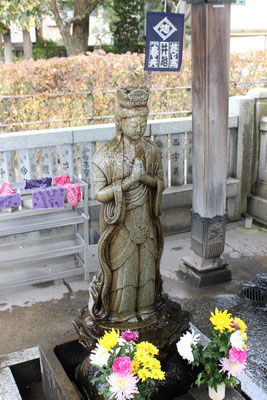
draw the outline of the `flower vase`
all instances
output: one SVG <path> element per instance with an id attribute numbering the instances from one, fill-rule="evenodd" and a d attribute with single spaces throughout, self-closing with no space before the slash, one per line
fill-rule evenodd
<path id="1" fill-rule="evenodd" d="M 210 387 L 208 387 L 208 390 L 209 398 L 213 400 L 223 400 L 225 397 L 225 383 L 219 383 L 221 384 L 217 385 L 217 393 L 214 388 Z"/>

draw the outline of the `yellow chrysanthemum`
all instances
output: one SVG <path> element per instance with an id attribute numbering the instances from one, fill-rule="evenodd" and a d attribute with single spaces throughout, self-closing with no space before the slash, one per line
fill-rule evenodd
<path id="1" fill-rule="evenodd" d="M 151 355 L 147 355 L 142 359 L 141 364 L 143 364 L 144 367 L 149 368 L 150 365 L 153 358 L 154 357 L 149 356 Z"/>
<path id="2" fill-rule="evenodd" d="M 153 369 L 152 375 L 152 379 L 161 380 L 165 380 L 165 372 L 160 369 L 155 369 L 154 371 Z"/>
<path id="3" fill-rule="evenodd" d="M 243 340 L 247 340 L 248 339 L 246 334 L 244 334 L 243 339 Z"/>
<path id="4" fill-rule="evenodd" d="M 231 329 L 231 315 L 233 315 L 229 313 L 228 315 L 227 311 L 229 310 L 225 310 L 224 312 L 218 311 L 218 309 L 216 306 L 215 313 L 215 314 L 211 312 L 211 316 L 210 320 L 214 326 L 215 331 L 216 330 L 220 330 L 221 334 L 225 329 Z"/>
<path id="5" fill-rule="evenodd" d="M 156 369 L 160 369 L 161 367 L 160 361 L 154 358 L 153 357 L 150 361 L 149 366 L 149 368 L 153 370 Z"/>
<path id="6" fill-rule="evenodd" d="M 158 348 L 149 342 L 145 341 L 144 341 L 137 344 L 136 347 L 137 350 L 141 350 L 141 349 L 147 352 L 152 355 L 156 355 L 160 353 L 159 352 Z"/>
<path id="7" fill-rule="evenodd" d="M 242 335 L 247 329 L 247 326 L 243 320 L 239 318 L 235 317 L 234 321 L 235 319 L 235 323 L 236 322 L 238 323 L 238 327 L 241 331 Z"/>
<path id="8" fill-rule="evenodd" d="M 138 361 L 134 358 L 132 361 L 132 371 L 131 371 L 132 373 L 136 374 L 140 365 Z"/>
<path id="9" fill-rule="evenodd" d="M 147 357 L 147 353 L 144 349 L 140 348 L 141 349 L 136 350 L 134 358 L 140 362 L 141 362 Z"/>
<path id="10" fill-rule="evenodd" d="M 143 382 L 149 378 L 150 376 L 150 372 L 149 370 L 145 368 L 142 368 L 138 370 L 137 373 L 138 378 L 141 379 L 142 383 Z"/>
<path id="11" fill-rule="evenodd" d="M 119 336 L 119 330 L 115 331 L 115 330 L 113 327 L 112 330 L 108 332 L 109 331 L 105 331 L 105 333 L 103 337 L 99 339 L 98 338 L 98 343 L 104 348 L 108 351 L 116 346 L 118 342 Z"/>

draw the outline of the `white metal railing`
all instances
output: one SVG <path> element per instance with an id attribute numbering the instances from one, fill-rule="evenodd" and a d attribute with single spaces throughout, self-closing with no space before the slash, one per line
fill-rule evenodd
<path id="1" fill-rule="evenodd" d="M 7 181 L 20 181 L 26 179 L 49 176 L 55 176 L 61 174 L 77 175 L 89 184 L 89 198 L 94 199 L 92 184 L 92 159 L 97 147 L 113 137 L 115 133 L 115 124 L 102 124 L 77 127 L 13 133 L 0 135 L 0 182 Z M 161 150 L 165 180 L 168 186 L 181 186 L 192 182 L 192 117 L 166 119 L 148 121 L 147 129 L 145 135 L 155 142 Z M 236 152 L 238 116 L 229 116 L 228 155 L 228 177 L 235 176 L 237 156 Z"/>

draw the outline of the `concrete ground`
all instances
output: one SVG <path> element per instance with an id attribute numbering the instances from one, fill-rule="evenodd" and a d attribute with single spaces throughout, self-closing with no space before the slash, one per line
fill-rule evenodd
<path id="1" fill-rule="evenodd" d="M 267 230 L 255 226 L 251 229 L 244 229 L 244 221 L 227 225 L 225 252 L 222 257 L 227 261 L 232 272 L 232 280 L 230 281 L 199 289 L 192 286 L 186 277 L 178 271 L 182 256 L 190 254 L 190 232 L 166 237 L 164 251 L 161 264 L 161 270 L 164 281 L 164 291 L 181 304 L 183 309 L 191 311 L 191 322 L 205 334 L 209 332 L 209 315 L 215 308 L 224 309 L 228 308 L 234 315 L 242 318 L 248 326 L 248 366 L 246 374 L 243 380 L 247 395 L 254 400 L 267 400 L 266 367 L 267 363 L 266 356 L 266 307 L 255 305 L 241 297 L 240 293 L 245 284 L 251 283 L 254 279 L 256 274 L 263 273 L 267 274 Z M 48 342 L 75 333 L 71 321 L 77 317 L 81 309 L 86 305 L 88 298 L 87 289 L 88 285 L 82 281 L 73 280 L 61 281 L 52 282 L 5 291 L 0 294 L 0 355 L 35 346 L 44 341 Z"/>

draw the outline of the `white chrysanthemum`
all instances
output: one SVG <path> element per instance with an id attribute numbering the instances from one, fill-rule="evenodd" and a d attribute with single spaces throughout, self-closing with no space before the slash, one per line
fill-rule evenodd
<path id="1" fill-rule="evenodd" d="M 121 349 L 122 346 L 123 348 L 126 344 L 128 345 L 127 348 L 124 349 L 125 354 L 128 354 L 133 351 L 134 347 L 134 343 L 132 342 L 128 342 L 124 339 L 121 337 L 119 337 L 118 341 L 118 345 L 119 347 L 115 350 L 115 354 L 118 354 Z"/>
<path id="2" fill-rule="evenodd" d="M 120 352 L 121 348 L 121 347 L 125 346 L 126 342 L 127 344 L 126 340 L 122 339 L 124 338 L 119 337 L 117 345 L 119 347 L 115 349 L 112 350 L 114 350 L 116 355 Z M 127 352 L 128 351 L 125 351 L 125 355 Z"/>
<path id="3" fill-rule="evenodd" d="M 118 341 L 118 345 L 121 347 L 122 347 L 128 342 L 126 340 L 121 337 L 119 337 Z"/>
<path id="4" fill-rule="evenodd" d="M 238 330 L 233 333 L 232 333 L 230 337 L 230 341 L 232 346 L 233 347 L 237 349 L 242 350 L 244 346 L 244 338 L 246 335 L 241 333 L 241 332 L 242 331 Z"/>
<path id="5" fill-rule="evenodd" d="M 180 339 L 178 343 L 177 341 L 177 350 L 183 359 L 186 359 L 191 364 L 194 360 L 192 349 L 192 345 L 196 345 L 199 341 L 199 333 L 198 335 L 194 335 L 194 330 L 192 330 L 192 334 L 189 330 Z"/>
<path id="6" fill-rule="evenodd" d="M 91 363 L 99 367 L 107 366 L 107 363 L 110 356 L 110 353 L 104 348 L 99 344 L 97 342 L 96 347 L 91 353 L 90 358 Z"/>

